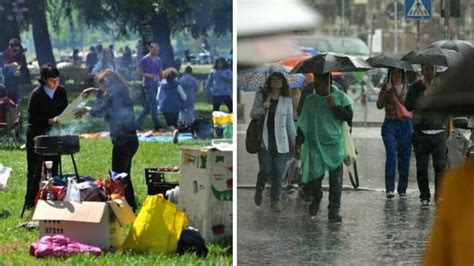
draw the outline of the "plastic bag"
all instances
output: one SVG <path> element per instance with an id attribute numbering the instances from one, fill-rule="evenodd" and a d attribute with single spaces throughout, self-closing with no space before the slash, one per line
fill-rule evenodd
<path id="1" fill-rule="evenodd" d="M 161 193 L 157 195 L 149 196 L 145 199 L 143 206 L 134 222 L 124 243 L 124 249 L 128 249 L 141 252 L 152 252 L 162 254 L 172 254 L 176 252 L 178 243 L 183 229 L 187 225 L 188 221 L 185 213 L 178 210 L 177 205 L 166 200 Z"/>
<path id="2" fill-rule="evenodd" d="M 343 122 L 342 128 L 343 132 L 344 144 L 344 163 L 348 166 L 353 164 L 356 160 L 356 154 L 354 146 L 352 137 L 350 132 L 350 128 L 347 122 Z"/>

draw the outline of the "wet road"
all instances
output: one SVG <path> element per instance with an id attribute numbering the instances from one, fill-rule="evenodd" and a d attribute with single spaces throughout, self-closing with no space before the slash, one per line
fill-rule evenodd
<path id="1" fill-rule="evenodd" d="M 421 208 L 416 194 L 412 193 L 405 199 L 385 200 L 385 194 L 381 192 L 366 191 L 348 192 L 343 193 L 341 213 L 343 217 L 343 222 L 338 224 L 329 223 L 327 217 L 327 192 L 325 192 L 320 211 L 316 218 L 311 219 L 307 212 L 308 204 L 296 198 L 296 193 L 282 196 L 282 204 L 283 212 L 279 213 L 270 212 L 269 193 L 265 193 L 264 201 L 261 207 L 256 207 L 253 202 L 254 189 L 238 189 L 238 265 L 261 265 L 265 264 L 280 265 L 298 265 L 311 263 L 317 265 L 419 265 L 435 209 L 434 205 L 426 209 Z"/>
<path id="2" fill-rule="evenodd" d="M 383 120 L 384 113 L 376 108 L 373 102 L 369 103 L 367 119 L 373 127 L 354 127 L 353 132 L 354 144 L 359 153 L 357 161 L 359 168 L 360 185 L 368 191 L 343 191 L 341 212 L 343 219 L 342 224 L 330 224 L 327 219 L 327 190 L 324 196 L 320 212 L 314 220 L 310 218 L 308 212 L 308 204 L 298 199 L 295 193 L 282 196 L 283 213 L 276 214 L 270 211 L 268 189 L 263 204 L 259 209 L 253 202 L 254 188 L 258 167 L 257 155 L 248 154 L 245 150 L 245 132 L 249 121 L 248 116 L 254 96 L 246 95 L 241 99 L 245 104 L 246 121 L 239 120 L 238 129 L 238 187 L 238 230 L 238 265 L 298 265 L 302 264 L 329 265 L 419 265 L 431 226 L 435 209 L 433 205 L 426 209 L 421 209 L 418 194 L 414 153 L 412 155 L 407 198 L 400 201 L 397 195 L 394 200 L 386 201 L 384 190 L 384 175 L 385 151 L 380 134 L 380 125 Z M 354 107 L 354 120 L 356 125 L 361 125 L 364 117 L 363 111 L 364 107 L 356 103 Z M 346 188 L 351 188 L 346 174 L 343 182 Z M 434 176 L 430 166 L 429 175 Z"/>

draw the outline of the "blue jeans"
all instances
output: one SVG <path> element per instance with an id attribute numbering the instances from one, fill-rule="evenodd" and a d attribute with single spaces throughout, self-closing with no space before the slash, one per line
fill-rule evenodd
<path id="1" fill-rule="evenodd" d="M 143 107 L 142 111 L 137 119 L 136 124 L 137 128 L 142 128 L 143 123 L 146 116 L 151 113 L 152 121 L 153 121 L 154 129 L 157 130 L 161 128 L 158 116 L 158 103 L 156 98 L 157 96 L 157 87 L 153 86 L 145 86 L 143 89 L 145 93 L 146 98 L 146 102 Z"/>
<path id="2" fill-rule="evenodd" d="M 269 176 L 271 179 L 271 202 L 279 201 L 281 192 L 282 185 L 282 181 L 287 160 L 288 153 L 279 153 L 275 150 L 266 150 L 265 148 L 261 148 L 258 155 L 260 170 L 257 177 L 257 181 L 256 190 L 264 190 L 267 179 Z"/>
<path id="3" fill-rule="evenodd" d="M 410 162 L 411 153 L 412 131 L 412 121 L 403 121 L 395 119 L 385 119 L 385 120 L 382 126 L 382 136 L 386 151 L 385 178 L 386 192 L 395 192 L 395 182 L 396 168 L 398 165 L 399 181 L 397 191 L 399 193 L 406 193 L 408 182 Z"/>

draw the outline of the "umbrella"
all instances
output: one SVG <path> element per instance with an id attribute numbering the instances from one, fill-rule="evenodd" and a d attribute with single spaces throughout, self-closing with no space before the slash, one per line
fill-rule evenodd
<path id="1" fill-rule="evenodd" d="M 433 43 L 428 47 L 435 47 L 452 50 L 456 51 L 462 54 L 463 55 L 467 55 L 472 52 L 474 52 L 474 47 L 470 42 L 461 40 L 441 40 Z"/>
<path id="2" fill-rule="evenodd" d="M 298 88 L 304 85 L 305 76 L 302 74 L 291 74 L 289 73 L 291 69 L 279 63 L 269 64 L 259 67 L 238 72 L 237 77 L 237 86 L 239 90 L 250 92 L 255 92 L 261 89 L 265 84 L 266 79 L 271 73 L 275 72 L 279 72 L 283 74 L 287 80 L 289 85 L 289 88 L 292 89 Z"/>
<path id="3" fill-rule="evenodd" d="M 458 52 L 452 50 L 435 47 L 431 47 L 433 48 L 429 48 L 422 50 L 416 51 L 412 51 L 405 55 L 402 60 L 410 62 L 412 64 L 420 64 L 439 65 L 446 66 L 450 67 L 458 63 L 462 60 L 462 55 Z"/>
<path id="4" fill-rule="evenodd" d="M 395 54 L 383 54 L 372 57 L 371 57 L 366 60 L 372 67 L 385 68 L 395 68 L 402 69 L 410 71 L 414 71 L 414 70 L 410 63 L 401 60 L 401 57 Z"/>
<path id="5" fill-rule="evenodd" d="M 455 116 L 472 115 L 474 114 L 474 75 L 471 73 L 474 68 L 474 53 L 470 53 L 458 66 L 454 67 L 442 82 L 440 88 L 434 91 L 432 95 L 425 97 L 420 104 L 420 112 L 427 114 L 440 115 L 451 115 Z"/>
<path id="6" fill-rule="evenodd" d="M 329 53 L 322 53 L 302 61 L 295 66 L 290 73 L 326 73 L 336 71 L 342 72 L 365 71 L 371 69 L 371 66 L 360 57 L 351 56 L 340 54 L 333 53 L 327 52 Z"/>

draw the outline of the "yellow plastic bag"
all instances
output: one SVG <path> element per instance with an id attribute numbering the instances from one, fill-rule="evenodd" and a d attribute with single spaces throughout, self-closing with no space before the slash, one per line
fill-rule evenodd
<path id="1" fill-rule="evenodd" d="M 180 238 L 182 230 L 188 223 L 187 218 L 185 213 L 178 210 L 177 205 L 166 200 L 162 194 L 152 196 L 148 196 L 145 200 L 144 204 L 133 224 L 125 241 L 124 245 L 124 249 L 129 249 L 141 252 L 150 252 L 162 254 L 172 254 L 176 252 L 178 242 Z"/>

